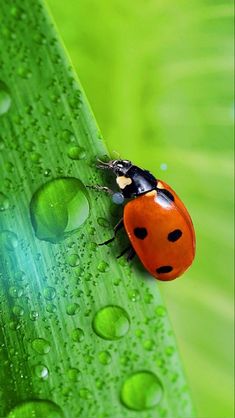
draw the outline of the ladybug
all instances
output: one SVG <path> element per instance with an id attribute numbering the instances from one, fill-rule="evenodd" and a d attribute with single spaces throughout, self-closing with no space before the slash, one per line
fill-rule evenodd
<path id="1" fill-rule="evenodd" d="M 99 161 L 98 167 L 102 169 L 107 169 L 113 172 L 116 176 L 116 181 L 119 188 L 120 192 L 116 193 L 106 187 L 94 186 L 111 194 L 112 198 L 115 203 L 123 203 L 127 198 L 128 200 L 124 207 L 123 217 L 119 222 L 114 229 L 114 237 L 99 245 L 107 244 L 115 239 L 117 231 L 124 227 L 129 238 L 131 245 L 120 254 L 121 257 L 125 252 L 129 251 L 128 257 L 129 261 L 136 253 L 147 271 L 156 278 L 162 281 L 170 281 L 182 275 L 189 267 L 192 263 L 195 255 L 195 234 L 193 224 L 190 216 L 185 206 L 178 196 L 170 186 L 163 181 L 156 179 L 150 172 L 132 164 L 130 160 L 114 160 L 107 162 Z"/>

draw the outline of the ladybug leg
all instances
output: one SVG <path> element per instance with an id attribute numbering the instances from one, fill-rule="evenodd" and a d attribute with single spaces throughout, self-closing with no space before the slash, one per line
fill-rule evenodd
<path id="1" fill-rule="evenodd" d="M 106 193 L 110 195 L 113 195 L 114 194 L 113 190 L 112 190 L 109 188 L 104 186 L 96 185 L 88 185 L 85 187 L 95 190 L 104 191 Z"/>
<path id="2" fill-rule="evenodd" d="M 123 218 L 121 218 L 119 222 L 118 222 L 114 228 L 114 237 L 113 237 L 110 239 L 104 242 L 99 244 L 100 246 L 105 245 L 106 245 L 114 240 L 118 231 L 124 227 Z"/>
<path id="3" fill-rule="evenodd" d="M 123 255 L 129 251 L 131 247 L 130 246 L 129 244 L 128 247 L 125 248 L 116 258 L 118 259 L 122 257 Z"/>
<path id="4" fill-rule="evenodd" d="M 131 245 L 127 245 L 129 246 L 127 247 L 122 251 L 120 255 L 116 257 L 118 259 L 124 255 L 125 253 L 129 253 L 127 255 L 127 260 L 128 262 L 132 260 L 136 254 L 136 252 L 135 251 Z"/>
<path id="5" fill-rule="evenodd" d="M 127 261 L 129 262 L 135 257 L 136 253 L 132 246 L 131 247 L 129 250 L 129 252 L 127 256 Z"/>

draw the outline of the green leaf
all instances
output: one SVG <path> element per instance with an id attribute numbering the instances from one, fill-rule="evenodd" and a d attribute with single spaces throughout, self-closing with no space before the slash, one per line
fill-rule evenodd
<path id="1" fill-rule="evenodd" d="M 156 417 L 193 417 L 194 412 L 172 331 L 155 280 L 146 273 L 137 260 L 131 266 L 123 259 L 117 261 L 116 257 L 126 239 L 124 235 L 112 245 L 104 248 L 96 244 L 112 236 L 112 227 L 117 221 L 119 209 L 98 191 L 88 191 L 85 186 L 91 184 L 107 184 L 110 180 L 96 168 L 96 157 L 105 158 L 107 152 L 81 87 L 61 44 L 45 7 L 38 1 L 18 1 L 2 3 L 0 26 L 0 41 L 1 59 L 0 63 L 1 185 L 0 243 L 1 359 L 1 389 L 0 416 L 11 418 L 50 418 L 135 417 L 137 409 L 143 418 Z"/>

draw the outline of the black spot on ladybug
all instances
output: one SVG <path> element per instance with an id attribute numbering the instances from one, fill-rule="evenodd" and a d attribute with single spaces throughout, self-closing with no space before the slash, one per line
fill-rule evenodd
<path id="1" fill-rule="evenodd" d="M 168 234 L 168 240 L 172 242 L 174 242 L 178 240 L 182 235 L 182 231 L 180 229 L 176 229 L 172 231 Z"/>
<path id="2" fill-rule="evenodd" d="M 162 266 L 158 268 L 157 267 L 156 272 L 160 274 L 163 273 L 168 273 L 172 271 L 173 269 L 173 267 L 171 266 Z"/>
<path id="3" fill-rule="evenodd" d="M 162 194 L 168 198 L 172 201 L 174 201 L 174 197 L 173 195 L 169 190 L 165 189 L 158 189 L 158 193 L 159 191 L 161 195 Z"/>
<path id="4" fill-rule="evenodd" d="M 134 229 L 134 233 L 135 237 L 142 240 L 145 239 L 148 233 L 147 234 L 147 229 L 143 227 L 137 227 Z"/>

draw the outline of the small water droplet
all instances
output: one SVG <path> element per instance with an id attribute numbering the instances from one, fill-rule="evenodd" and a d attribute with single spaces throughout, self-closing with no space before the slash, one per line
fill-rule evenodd
<path id="1" fill-rule="evenodd" d="M 9 202 L 9 201 L 6 195 L 1 192 L 0 193 L 0 211 L 4 211 L 8 209 L 10 205 Z"/>
<path id="2" fill-rule="evenodd" d="M 39 354 L 46 354 L 50 352 L 51 346 L 49 342 L 43 338 L 37 338 L 32 341 L 32 348 Z"/>
<path id="3" fill-rule="evenodd" d="M 140 298 L 140 294 L 138 290 L 139 289 L 133 289 L 129 291 L 128 294 L 129 299 L 134 302 L 138 301 Z"/>
<path id="4" fill-rule="evenodd" d="M 46 300 L 53 300 L 55 298 L 56 292 L 54 288 L 53 287 L 49 287 L 49 286 L 45 288 L 43 292 L 44 296 Z"/>
<path id="5" fill-rule="evenodd" d="M 159 305 L 156 309 L 155 311 L 158 316 L 161 317 L 167 316 L 166 315 L 166 310 L 164 306 L 160 305 Z"/>
<path id="6" fill-rule="evenodd" d="M 109 264 L 106 262 L 102 260 L 103 261 L 100 261 L 97 267 L 98 271 L 103 273 L 108 271 L 109 269 Z"/>
<path id="7" fill-rule="evenodd" d="M 78 381 L 80 378 L 80 370 L 79 370 L 76 368 L 70 368 L 67 373 L 68 378 L 72 381 Z"/>
<path id="8" fill-rule="evenodd" d="M 35 371 L 35 375 L 39 378 L 45 380 L 48 378 L 49 374 L 48 368 L 44 365 L 42 364 L 38 364 L 37 366 L 36 364 L 34 371 Z"/>
<path id="9" fill-rule="evenodd" d="M 91 393 L 89 389 L 85 388 L 81 388 L 79 391 L 79 396 L 83 399 L 87 400 L 91 398 Z"/>
<path id="10" fill-rule="evenodd" d="M 96 334 L 102 338 L 110 340 L 115 340 L 123 337 L 129 330 L 130 322 L 127 312 L 122 308 L 118 306 L 112 305 L 108 305 L 97 312 L 93 320 L 93 328 Z"/>
<path id="11" fill-rule="evenodd" d="M 121 392 L 121 400 L 124 405 L 128 408 L 134 410 L 140 411 L 148 409 L 153 407 L 157 405 L 161 399 L 163 390 L 162 385 L 158 378 L 154 373 L 146 371 L 140 371 L 133 374 L 126 379 L 122 387 Z"/>
<path id="12" fill-rule="evenodd" d="M 6 230 L 0 232 L 0 248 L 3 247 L 8 250 L 12 251 L 16 249 L 18 245 L 18 238 L 16 234 L 10 231 Z"/>
<path id="13" fill-rule="evenodd" d="M 75 342 L 80 342 L 84 340 L 84 332 L 81 328 L 77 328 L 73 330 L 71 336 L 72 336 L 72 340 Z"/>
<path id="14" fill-rule="evenodd" d="M 98 355 L 99 362 L 104 365 L 108 365 L 111 361 L 111 356 L 109 352 L 107 351 L 101 351 Z"/>
<path id="15" fill-rule="evenodd" d="M 21 417 L 28 418 L 64 418 L 64 414 L 63 414 L 61 409 L 53 402 L 46 400 L 33 400 L 31 401 L 27 401 L 19 404 L 12 409 L 8 414 L 6 418 L 23 418 Z"/>
<path id="16" fill-rule="evenodd" d="M 154 349 L 155 345 L 154 341 L 151 339 L 147 339 L 149 340 L 145 340 L 143 344 L 144 348 L 149 351 L 152 351 Z"/>
<path id="17" fill-rule="evenodd" d="M 98 217 L 97 220 L 98 224 L 103 227 L 108 228 L 110 227 L 110 222 L 106 219 L 102 217 Z"/>
<path id="18" fill-rule="evenodd" d="M 75 315 L 77 312 L 79 308 L 79 305 L 76 303 L 72 303 L 68 305 L 66 309 L 66 313 L 71 316 Z"/>
<path id="19" fill-rule="evenodd" d="M 32 198 L 30 205 L 30 211 L 32 224 L 37 238 L 55 243 L 56 243 L 66 238 L 73 233 L 85 222 L 89 215 L 89 203 L 85 186 L 77 178 L 59 178 L 48 182 L 41 186 L 35 193 Z"/>
<path id="20" fill-rule="evenodd" d="M 68 264 L 72 267 L 77 267 L 79 265 L 80 261 L 79 256 L 76 254 L 70 254 L 67 258 L 67 260 Z"/>
<path id="21" fill-rule="evenodd" d="M 30 318 L 32 321 L 36 321 L 38 319 L 39 315 L 40 314 L 36 311 L 31 311 L 30 314 Z"/>
<path id="22" fill-rule="evenodd" d="M 11 99 L 10 92 L 6 84 L 1 81 L 0 82 L 0 116 L 8 112 L 9 109 L 11 105 Z"/>
<path id="23" fill-rule="evenodd" d="M 73 145 L 69 147 L 67 154 L 70 159 L 75 160 L 80 160 L 85 158 L 86 156 L 86 152 L 84 148 L 77 145 Z"/>

